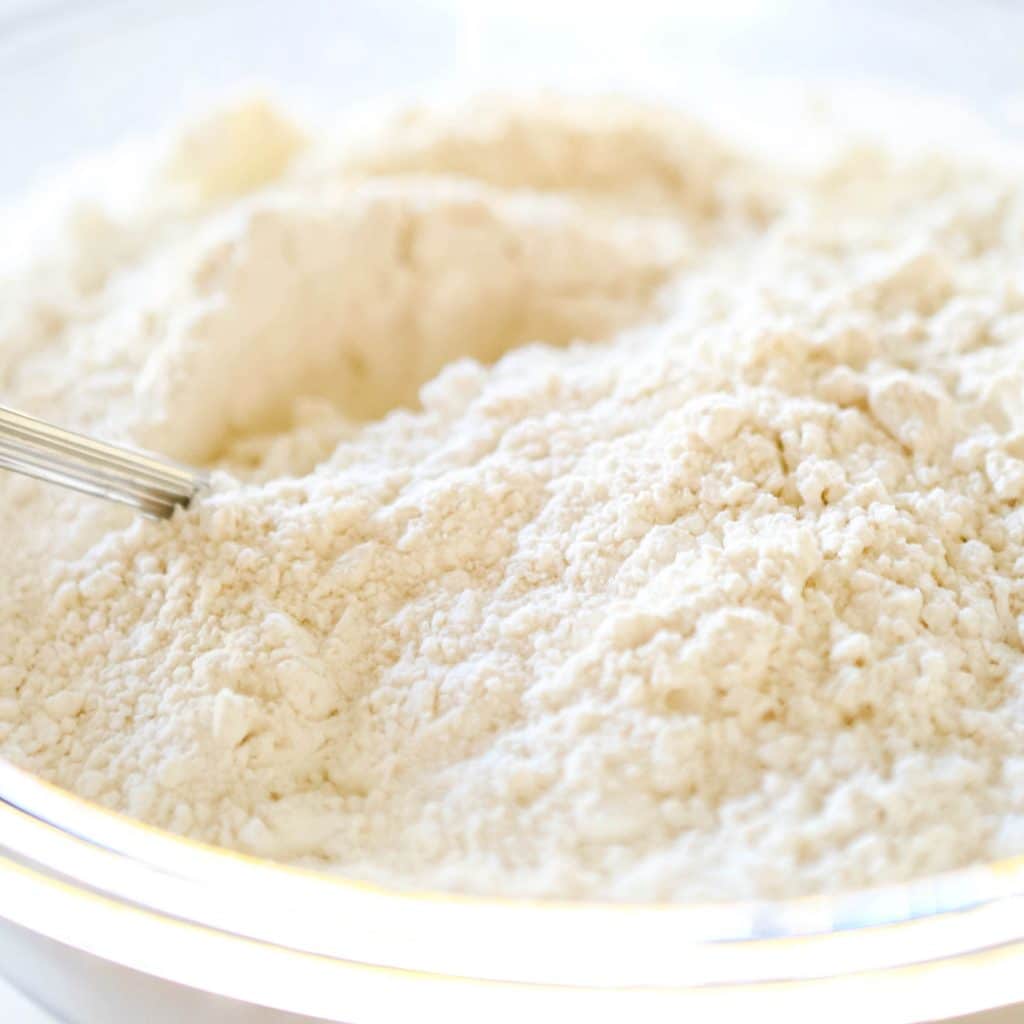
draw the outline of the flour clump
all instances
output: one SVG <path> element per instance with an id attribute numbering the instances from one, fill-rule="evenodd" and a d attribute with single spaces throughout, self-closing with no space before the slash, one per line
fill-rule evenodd
<path id="1" fill-rule="evenodd" d="M 41 415 L 211 467 L 213 492 L 168 523 L 153 523 L 8 475 L 1 483 L 0 754 L 72 791 L 153 824 L 215 844 L 393 884 L 486 894 L 648 900 L 782 897 L 910 878 L 1024 851 L 1024 428 L 1019 397 L 1024 387 L 1024 195 L 1016 166 L 933 151 L 923 157 L 858 143 L 798 168 L 753 152 L 680 113 L 621 102 L 496 100 L 396 115 L 375 131 L 321 137 L 261 101 L 221 111 L 181 132 L 122 196 L 79 199 L 54 242 L 1 289 L 0 399 Z"/>

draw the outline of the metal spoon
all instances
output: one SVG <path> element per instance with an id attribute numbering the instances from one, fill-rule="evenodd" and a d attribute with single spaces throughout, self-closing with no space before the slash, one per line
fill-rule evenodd
<path id="1" fill-rule="evenodd" d="M 50 423 L 0 405 L 0 467 L 133 507 L 147 515 L 158 518 L 169 518 L 177 507 L 186 507 L 207 485 L 206 477 L 197 470 L 156 455 L 110 444 L 82 434 L 66 430 Z"/>

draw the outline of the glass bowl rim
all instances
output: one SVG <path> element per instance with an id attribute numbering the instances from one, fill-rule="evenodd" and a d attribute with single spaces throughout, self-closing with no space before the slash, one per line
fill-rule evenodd
<path id="1" fill-rule="evenodd" d="M 1024 856 L 894 884 L 784 900 L 695 903 L 606 903 L 475 897 L 446 892 L 396 890 L 351 878 L 256 858 L 183 838 L 92 804 L 0 759 L 0 879 L 6 862 L 61 881 L 70 891 L 102 894 L 118 903 L 295 952 L 390 969 L 521 984 L 622 985 L 665 988 L 830 978 L 969 956 L 1024 941 Z"/>

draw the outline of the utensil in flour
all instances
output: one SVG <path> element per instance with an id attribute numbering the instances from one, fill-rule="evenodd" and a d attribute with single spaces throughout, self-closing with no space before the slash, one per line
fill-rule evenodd
<path id="1" fill-rule="evenodd" d="M 128 505 L 151 517 L 168 518 L 179 507 L 186 507 L 207 484 L 205 476 L 197 470 L 157 455 L 107 443 L 83 434 L 67 430 L 48 422 L 0 405 L 0 467 L 95 496 Z"/>

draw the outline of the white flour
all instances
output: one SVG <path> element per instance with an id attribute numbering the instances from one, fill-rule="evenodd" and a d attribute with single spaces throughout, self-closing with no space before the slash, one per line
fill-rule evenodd
<path id="1" fill-rule="evenodd" d="M 543 100 L 406 116 L 347 144 L 311 140 L 260 104 L 215 115 L 174 143 L 130 193 L 80 206 L 41 262 L 30 262 L 0 293 L 0 400 L 221 469 L 214 494 L 169 524 L 151 523 L 11 477 L 0 480 L 0 753 L 73 790 L 144 820 L 215 843 L 393 883 L 486 893 L 652 900 L 786 895 L 901 879 L 1024 850 L 1024 273 L 1024 196 L 1019 169 L 942 154 L 916 159 L 851 145 L 811 172 L 765 166 L 674 113 Z"/>

